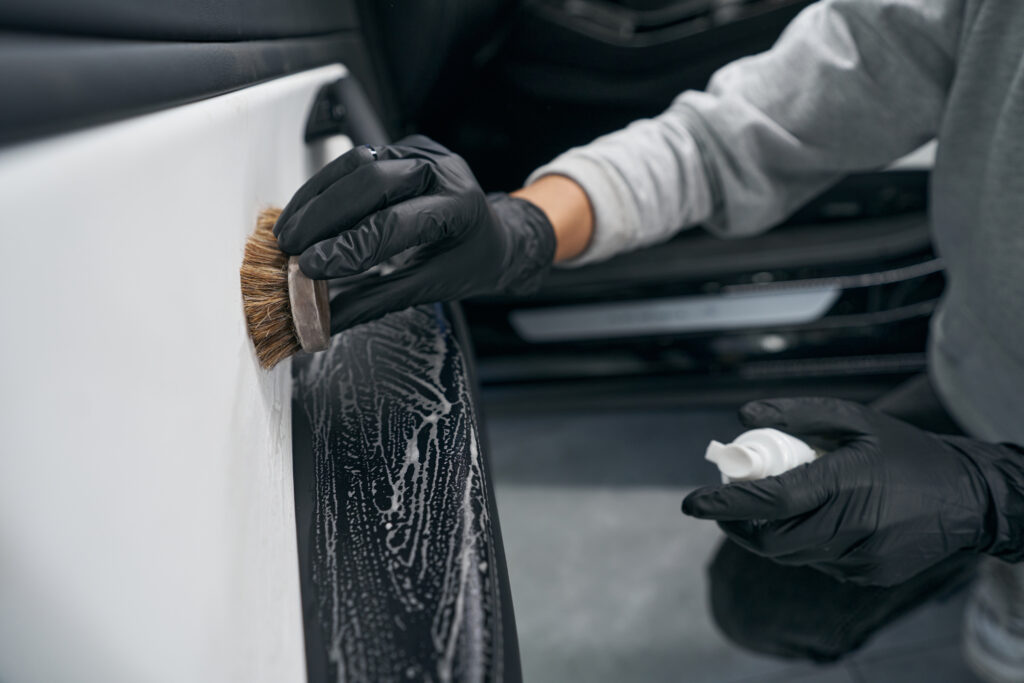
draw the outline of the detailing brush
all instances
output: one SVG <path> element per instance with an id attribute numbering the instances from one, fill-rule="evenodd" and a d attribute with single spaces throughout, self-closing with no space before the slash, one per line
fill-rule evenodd
<path id="1" fill-rule="evenodd" d="M 249 334 L 253 341 L 258 359 L 263 368 L 268 369 L 300 350 L 313 352 L 327 349 L 330 337 L 329 308 L 326 280 L 310 280 L 300 270 L 297 257 L 290 257 L 281 251 L 272 230 L 282 210 L 276 208 L 264 209 L 259 215 L 255 232 L 248 238 L 240 272 L 243 303 Z"/>

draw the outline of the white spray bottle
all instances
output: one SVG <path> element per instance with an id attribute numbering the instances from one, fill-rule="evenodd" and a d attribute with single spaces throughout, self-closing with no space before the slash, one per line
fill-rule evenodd
<path id="1" fill-rule="evenodd" d="M 763 428 L 746 431 L 729 444 L 712 441 L 707 448 L 705 458 L 719 467 L 723 483 L 754 480 L 781 474 L 788 470 L 816 459 L 820 454 L 807 444 L 793 436 L 771 428 Z"/>

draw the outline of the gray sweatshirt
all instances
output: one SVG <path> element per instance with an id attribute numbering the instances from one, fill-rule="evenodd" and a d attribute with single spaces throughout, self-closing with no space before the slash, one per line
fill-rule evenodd
<path id="1" fill-rule="evenodd" d="M 929 346 L 930 373 L 948 409 L 976 438 L 1024 443 L 1024 180 L 1024 0 L 823 0 L 800 13 L 769 52 L 736 61 L 715 74 L 705 92 L 686 91 L 659 117 L 641 121 L 568 152 L 530 175 L 564 174 L 582 185 L 593 204 L 596 220 L 594 239 L 575 264 L 602 260 L 614 254 L 667 239 L 681 228 L 700 223 L 726 239 L 759 233 L 778 222 L 846 173 L 880 168 L 935 137 L 939 142 L 932 182 L 930 212 L 935 245 L 948 266 L 948 289 L 932 324 Z"/>

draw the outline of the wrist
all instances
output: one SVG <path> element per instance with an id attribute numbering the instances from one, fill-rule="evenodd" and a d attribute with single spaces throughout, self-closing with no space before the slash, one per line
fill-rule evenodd
<path id="1" fill-rule="evenodd" d="M 528 294 L 537 290 L 554 261 L 556 238 L 551 224 L 545 213 L 533 203 L 523 198 L 503 193 L 493 193 L 488 196 L 488 204 L 500 227 L 497 233 L 502 243 L 500 249 L 504 260 L 496 287 L 497 292 L 509 294 Z"/>
<path id="2" fill-rule="evenodd" d="M 1008 443 L 997 444 L 982 442 L 964 437 L 946 437 L 946 441 L 965 454 L 978 473 L 981 482 L 977 485 L 978 490 L 984 488 L 987 494 L 987 503 L 983 518 L 983 540 L 979 551 L 1012 562 L 1024 560 L 1024 448 Z"/>
<path id="3" fill-rule="evenodd" d="M 994 497 L 995 537 L 987 552 L 1008 562 L 1019 562 L 1024 560 L 1024 448 L 1015 444 L 1003 443 L 995 446 L 998 451 L 998 456 L 994 457 L 990 468 L 989 485 Z"/>
<path id="4" fill-rule="evenodd" d="M 593 236 L 595 219 L 592 205 L 584 189 L 570 178 L 560 175 L 548 175 L 541 178 L 510 195 L 525 200 L 542 210 L 554 230 L 555 244 L 554 262 L 558 262 L 572 259 L 585 251 Z"/>

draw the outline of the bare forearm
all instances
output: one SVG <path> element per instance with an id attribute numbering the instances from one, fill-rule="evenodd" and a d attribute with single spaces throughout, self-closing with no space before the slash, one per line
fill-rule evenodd
<path id="1" fill-rule="evenodd" d="M 594 228 L 594 219 L 593 210 L 588 196 L 578 184 L 569 178 L 561 175 L 548 175 L 540 178 L 529 185 L 510 194 L 534 203 L 544 212 L 554 229 L 556 240 L 555 262 L 565 261 L 582 253 L 590 242 Z"/>

